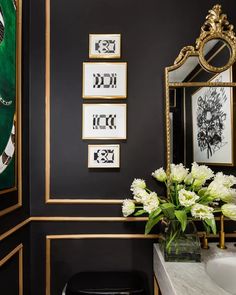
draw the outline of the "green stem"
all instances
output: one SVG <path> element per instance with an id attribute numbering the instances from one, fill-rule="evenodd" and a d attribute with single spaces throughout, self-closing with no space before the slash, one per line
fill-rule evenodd
<path id="1" fill-rule="evenodd" d="M 170 246 L 173 240 L 174 240 L 178 233 L 178 231 L 175 231 L 175 232 L 168 242 L 166 246 L 166 247 L 168 250 Z"/>

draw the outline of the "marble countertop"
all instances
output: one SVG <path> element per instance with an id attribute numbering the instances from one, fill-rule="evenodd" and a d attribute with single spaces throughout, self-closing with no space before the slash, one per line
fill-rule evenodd
<path id="1" fill-rule="evenodd" d="M 170 262 L 165 262 L 162 254 L 158 244 L 154 244 L 154 272 L 158 282 L 160 288 L 163 295 L 231 295 L 231 294 L 227 292 L 215 284 L 208 275 L 205 270 L 205 265 L 207 261 L 213 257 L 229 256 L 236 255 L 236 248 L 231 244 L 227 244 L 228 248 L 227 250 L 222 250 L 218 248 L 215 243 L 212 243 L 209 250 L 202 250 L 201 257 L 202 255 L 202 263 Z"/>

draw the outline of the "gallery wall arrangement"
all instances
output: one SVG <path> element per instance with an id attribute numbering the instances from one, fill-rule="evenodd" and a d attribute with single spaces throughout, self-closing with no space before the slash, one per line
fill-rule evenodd
<path id="1" fill-rule="evenodd" d="M 82 140 L 127 140 L 127 104 L 122 103 L 109 103 L 113 99 L 127 99 L 127 62 L 83 62 L 82 99 L 97 99 L 102 100 L 106 99 L 106 104 L 102 103 L 84 103 L 82 107 Z M 102 59 L 121 58 L 121 34 L 89 34 L 89 58 Z M 88 168 L 120 168 L 120 145 L 94 145 L 90 144 L 88 147 Z"/>

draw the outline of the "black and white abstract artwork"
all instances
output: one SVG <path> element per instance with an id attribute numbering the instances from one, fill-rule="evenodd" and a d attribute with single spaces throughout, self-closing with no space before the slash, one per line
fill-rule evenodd
<path id="1" fill-rule="evenodd" d="M 104 54 L 115 54 L 116 50 L 116 41 L 114 40 L 105 39 L 101 40 L 102 39 L 95 41 L 95 52 L 99 54 L 103 53 Z"/>
<path id="2" fill-rule="evenodd" d="M 121 35 L 119 34 L 90 34 L 89 37 L 89 57 L 92 58 L 120 58 L 121 54 Z"/>
<path id="3" fill-rule="evenodd" d="M 120 166 L 120 146 L 118 145 L 89 145 L 88 148 L 88 167 L 91 168 L 119 168 Z"/>
<path id="4" fill-rule="evenodd" d="M 123 62 L 111 63 L 104 63 L 84 62 L 83 65 L 83 90 L 82 97 L 88 99 L 98 98 L 123 99 L 127 97 L 127 63 Z"/>
<path id="5" fill-rule="evenodd" d="M 127 120 L 126 119 L 126 104 L 83 104 L 83 113 L 82 136 L 83 139 L 126 139 Z"/>
<path id="6" fill-rule="evenodd" d="M 93 114 L 93 129 L 116 129 L 116 114 L 108 114 L 110 115 L 102 114 L 98 114 L 100 115 L 95 114 L 94 116 Z"/>
<path id="7" fill-rule="evenodd" d="M 233 116 L 232 112 L 233 104 L 232 88 L 228 87 L 202 87 L 192 95 L 192 107 L 193 129 L 193 160 L 200 163 L 224 165 L 232 165 L 233 137 Z M 231 69 L 229 69 L 218 75 L 211 80 L 211 82 L 231 82 Z"/>
<path id="8" fill-rule="evenodd" d="M 116 88 L 117 86 L 117 74 L 115 73 L 106 73 L 102 74 L 98 73 L 94 73 L 93 75 L 94 79 L 93 84 L 93 88 Z"/>

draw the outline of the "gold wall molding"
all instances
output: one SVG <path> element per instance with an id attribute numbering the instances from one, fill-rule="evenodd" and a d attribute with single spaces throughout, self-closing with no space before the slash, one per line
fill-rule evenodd
<path id="1" fill-rule="evenodd" d="M 16 137 L 16 150 L 15 154 L 16 164 L 16 187 L 0 191 L 0 195 L 10 193 L 8 192 L 17 191 L 17 203 L 2 210 L 0 210 L 0 217 L 5 215 L 21 207 L 22 205 L 22 112 L 21 97 L 22 85 L 21 87 L 22 79 L 21 75 L 22 67 L 22 36 L 22 0 L 17 0 L 17 6 L 16 13 L 17 17 L 16 28 L 17 32 L 16 33 L 17 38 L 16 59 L 16 130 L 17 128 Z"/>
<path id="2" fill-rule="evenodd" d="M 69 235 L 47 235 L 46 238 L 46 295 L 51 295 L 51 241 L 54 240 L 66 240 L 85 239 L 155 239 L 159 238 L 159 235 L 154 235 L 134 234 L 73 234 Z"/>
<path id="3" fill-rule="evenodd" d="M 51 61 L 50 56 L 51 50 L 50 41 L 51 43 L 50 29 L 51 15 L 50 17 L 51 5 L 51 0 L 45 0 L 46 3 L 45 8 L 45 204 L 104 204 L 108 204 L 119 205 L 124 201 L 121 199 L 98 199 L 100 198 L 94 199 L 80 199 L 77 197 L 76 199 L 70 198 L 56 199 L 58 198 L 52 198 L 51 193 L 50 187 L 51 183 L 50 179 L 51 174 L 50 163 L 51 159 L 50 144 L 50 127 L 51 98 L 51 71 L 50 63 Z"/>
<path id="4" fill-rule="evenodd" d="M 128 218 L 122 217 L 29 217 L 30 221 L 41 221 L 62 222 L 66 221 L 71 222 L 141 222 L 145 222 L 149 219 L 145 217 L 126 217 Z"/>
<path id="5" fill-rule="evenodd" d="M 38 216 L 34 216 L 36 217 L 30 217 L 26 219 L 9 230 L 4 233 L 0 235 L 0 241 L 2 241 L 23 227 L 31 222 L 146 222 L 148 218 L 144 217 L 126 217 L 128 218 L 122 217 L 65 217 L 61 216 L 57 217 L 52 216 L 48 217 Z"/>
<path id="6" fill-rule="evenodd" d="M 4 233 L 0 235 L 0 241 L 2 241 L 23 227 L 31 222 L 145 222 L 149 219 L 145 217 L 126 217 L 128 218 L 122 217 L 78 217 L 58 216 L 44 216 L 46 217 L 40 216 L 33 216 L 26 219 L 9 230 Z M 215 220 L 219 221 L 221 217 L 216 217 Z M 230 220 L 227 218 L 225 218 L 225 221 Z"/>
<path id="7" fill-rule="evenodd" d="M 1 267 L 7 263 L 12 257 L 18 253 L 19 261 L 18 273 L 19 273 L 18 277 L 19 281 L 19 291 L 18 295 L 23 295 L 23 244 L 20 244 L 8 254 L 1 260 L 0 261 L 0 267 Z"/>
<path id="8" fill-rule="evenodd" d="M 0 235 L 0 241 L 2 241 L 13 234 L 14 233 L 20 229 L 24 226 L 28 224 L 30 222 L 30 218 L 29 218 L 25 220 L 13 227 L 11 229 Z"/>

